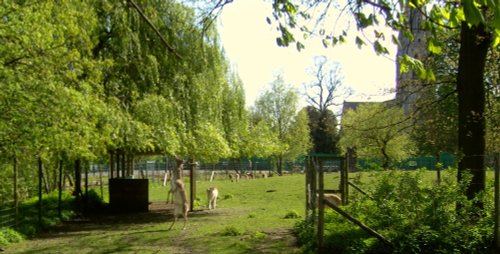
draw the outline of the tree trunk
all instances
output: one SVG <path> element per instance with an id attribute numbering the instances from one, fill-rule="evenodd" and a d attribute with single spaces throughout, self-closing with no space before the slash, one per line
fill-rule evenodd
<path id="1" fill-rule="evenodd" d="M 115 164 L 115 162 L 114 151 L 111 151 L 110 149 L 109 154 L 109 179 L 110 179 L 114 178 Z"/>
<path id="2" fill-rule="evenodd" d="M 381 152 L 383 156 L 383 162 L 382 166 L 385 171 L 387 171 L 389 168 L 390 162 L 390 158 L 388 154 L 387 153 L 386 148 L 387 144 L 385 142 L 381 150 Z"/>
<path id="3" fill-rule="evenodd" d="M 441 181 L 441 176 L 442 164 L 440 162 L 440 155 L 438 151 L 435 155 L 436 160 L 435 169 L 436 167 L 437 179 L 437 184 L 440 185 Z"/>
<path id="4" fill-rule="evenodd" d="M 78 160 L 75 160 L 75 166 L 74 170 L 75 174 L 75 183 L 73 195 L 77 197 L 77 199 L 81 197 L 82 192 L 81 187 L 81 163 L 80 159 L 76 159 Z"/>
<path id="5" fill-rule="evenodd" d="M 488 49 L 491 43 L 491 35 L 487 32 L 482 24 L 475 26 L 469 27 L 467 23 L 463 22 L 461 28 L 461 46 L 459 56 L 459 62 L 457 80 L 458 104 L 459 116 L 458 147 L 462 157 L 459 163 L 457 179 L 462 181 L 464 172 L 470 172 L 472 175 L 472 180 L 466 191 L 466 195 L 470 199 L 474 198 L 477 193 L 485 190 L 485 171 L 484 164 L 485 142 L 485 121 L 484 117 L 485 99 L 484 74 L 484 68 Z"/>
<path id="6" fill-rule="evenodd" d="M 38 161 L 38 225 L 41 229 L 42 223 L 42 185 L 43 171 L 43 167 L 42 160 L 39 156 Z"/>
<path id="7" fill-rule="evenodd" d="M 58 181 L 57 180 L 58 186 L 58 218 L 62 219 L 62 191 L 63 173 L 63 159 L 59 160 Z"/>
<path id="8" fill-rule="evenodd" d="M 276 160 L 278 161 L 276 161 L 277 167 L 277 173 L 280 177 L 282 174 L 282 164 L 283 160 L 282 156 L 277 156 Z"/>

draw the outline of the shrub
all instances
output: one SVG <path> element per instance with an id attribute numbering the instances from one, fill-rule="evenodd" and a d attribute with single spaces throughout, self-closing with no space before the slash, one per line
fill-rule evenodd
<path id="1" fill-rule="evenodd" d="M 4 246 L 10 244 L 10 243 L 14 243 L 22 241 L 24 237 L 19 233 L 13 229 L 10 228 L 0 229 L 0 246 Z"/>
<path id="2" fill-rule="evenodd" d="M 221 235 L 224 236 L 238 236 L 242 234 L 242 232 L 234 226 L 226 226 L 224 230 L 222 231 Z"/>
<path id="3" fill-rule="evenodd" d="M 257 231 L 251 236 L 252 239 L 257 240 L 261 240 L 267 237 L 267 234 L 263 232 Z"/>
<path id="4" fill-rule="evenodd" d="M 284 219 L 294 219 L 299 218 L 301 217 L 297 211 L 292 210 L 288 212 L 287 213 L 284 217 Z"/>
<path id="5" fill-rule="evenodd" d="M 231 199 L 235 196 L 231 194 L 227 194 L 223 196 L 222 199 L 223 200 Z"/>
<path id="6" fill-rule="evenodd" d="M 440 185 L 435 184 L 431 181 L 424 181 L 423 171 L 417 172 L 392 172 L 381 174 L 376 179 L 372 193 L 373 200 L 364 196 L 357 196 L 351 205 L 342 207 L 346 212 L 382 234 L 392 242 L 393 246 L 391 253 L 491 253 L 493 215 L 492 193 L 484 193 L 473 200 L 468 200 L 463 193 L 471 178 L 466 176 L 463 182 L 457 183 L 455 179 L 456 174 L 453 170 L 447 172 Z M 387 248 L 381 243 L 335 212 L 328 210 L 325 216 L 325 246 L 334 253 L 388 253 Z M 301 223 L 296 226 L 299 238 L 299 243 L 311 247 L 315 239 L 312 235 L 313 230 Z M 484 209 L 479 209 L 475 206 L 478 202 L 483 204 Z"/>
<path id="7" fill-rule="evenodd" d="M 67 220 L 74 216 L 74 197 L 70 194 L 66 192 L 62 192 L 61 215 L 60 219 L 58 215 L 58 192 L 53 192 L 42 197 L 42 220 L 40 226 L 38 222 L 38 198 L 36 197 L 27 200 L 20 204 L 19 209 L 20 213 L 18 218 L 21 218 L 20 223 L 17 227 L 18 232 L 26 236 L 31 237 L 41 230 L 57 224 L 61 222 L 61 220 Z"/>

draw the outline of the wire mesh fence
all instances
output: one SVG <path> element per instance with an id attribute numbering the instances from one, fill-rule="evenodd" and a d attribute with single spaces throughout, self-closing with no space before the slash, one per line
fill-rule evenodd
<path id="1" fill-rule="evenodd" d="M 17 211 L 16 206 L 14 201 L 11 201 L 7 202 L 3 202 L 0 206 L 0 229 L 7 228 L 15 227 L 17 223 Z"/>

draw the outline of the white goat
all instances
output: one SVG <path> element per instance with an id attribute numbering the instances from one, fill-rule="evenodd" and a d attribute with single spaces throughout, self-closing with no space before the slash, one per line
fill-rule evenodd
<path id="1" fill-rule="evenodd" d="M 218 189 L 214 187 L 211 187 L 207 189 L 208 208 L 209 210 L 211 209 L 215 209 L 216 207 L 216 203 L 218 196 Z"/>

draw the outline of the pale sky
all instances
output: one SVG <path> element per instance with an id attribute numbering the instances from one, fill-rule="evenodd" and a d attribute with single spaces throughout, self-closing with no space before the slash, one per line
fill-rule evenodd
<path id="1" fill-rule="evenodd" d="M 353 42 L 325 49 L 319 41 L 305 40 L 306 49 L 298 52 L 293 44 L 287 48 L 277 46 L 276 41 L 277 33 L 274 27 L 266 23 L 266 17 L 271 17 L 272 13 L 269 3 L 259 0 L 238 0 L 224 7 L 218 23 L 218 28 L 225 51 L 227 56 L 244 82 L 247 106 L 251 106 L 262 91 L 268 88 L 277 73 L 281 73 L 287 83 L 292 85 L 302 92 L 303 83 L 310 79 L 306 73 L 306 68 L 313 66 L 313 56 L 325 55 L 329 59 L 340 63 L 344 77 L 344 83 L 353 89 L 353 96 L 344 100 L 383 100 L 392 98 L 394 94 L 387 94 L 386 90 L 395 88 L 396 75 L 394 56 L 396 52 L 396 48 L 389 48 L 391 56 L 377 56 L 371 47 L 357 48 Z"/>

